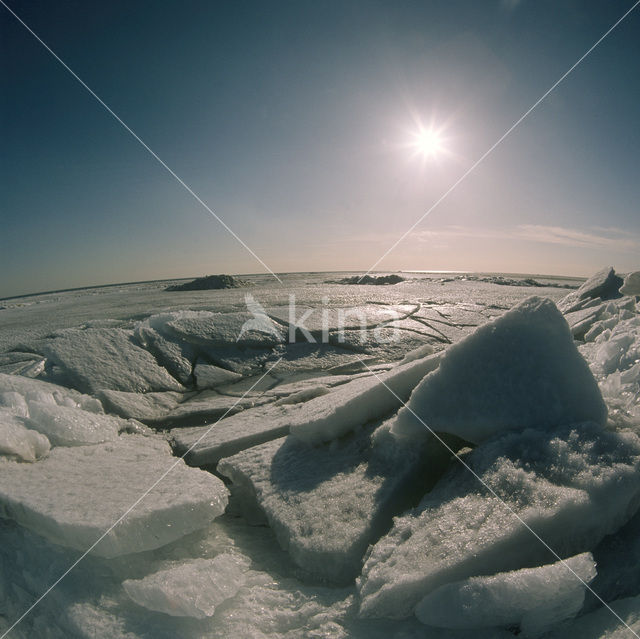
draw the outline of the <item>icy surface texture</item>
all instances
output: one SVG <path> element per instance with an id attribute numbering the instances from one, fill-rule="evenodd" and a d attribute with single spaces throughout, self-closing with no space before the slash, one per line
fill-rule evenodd
<path id="1" fill-rule="evenodd" d="M 594 424 L 586 423 L 558 429 L 552 433 L 534 430 L 506 434 L 479 447 L 464 458 L 476 476 L 461 464 L 453 468 L 410 514 L 397 518 L 391 531 L 372 548 L 364 566 L 359 584 L 362 615 L 402 617 L 411 614 L 418 601 L 439 586 L 471 577 L 535 566 L 554 560 L 548 549 L 524 526 L 523 521 L 562 558 L 590 550 L 606 535 L 615 531 L 631 517 L 640 502 L 640 439 L 630 432 L 616 433 L 605 431 Z"/>
<path id="2" fill-rule="evenodd" d="M 445 628 L 481 628 L 497 626 L 519 626 L 524 637 L 538 636 L 559 622 L 575 616 L 583 605 L 586 587 L 596 576 L 596 567 L 591 553 L 584 553 L 561 562 L 483 577 L 472 577 L 466 580 L 443 585 L 429 594 L 417 605 L 415 614 L 423 624 Z"/>
<path id="3" fill-rule="evenodd" d="M 183 462 L 172 457 L 167 443 L 159 439 L 134 435 L 122 435 L 115 441 L 97 445 L 68 448 L 54 448 L 48 457 L 35 464 L 26 465 L 0 459 L 0 513 L 56 543 L 85 551 L 135 503 L 135 507 L 98 544 L 92 552 L 107 557 L 157 548 L 207 524 L 224 511 L 227 501 L 227 491 L 222 482 L 211 474 L 186 467 Z M 166 471 L 170 472 L 141 501 L 136 502 Z"/>
<path id="4" fill-rule="evenodd" d="M 295 423 L 291 424 L 290 434 L 307 443 L 315 444 L 335 439 L 349 432 L 371 420 L 383 417 L 400 406 L 402 401 L 406 401 L 416 384 L 428 373 L 438 366 L 439 354 L 398 366 L 388 372 L 365 378 L 355 380 L 334 390 L 330 395 L 312 400 L 301 406 Z"/>
<path id="5" fill-rule="evenodd" d="M 146 608 L 174 616 L 187 616 L 201 619 L 213 615 L 217 606 L 235 595 L 245 582 L 245 574 L 248 569 L 248 562 L 229 554 L 221 554 L 212 559 L 198 559 L 187 561 L 157 572 L 139 580 L 126 580 L 123 584 L 124 589 L 134 602 Z"/>
<path id="6" fill-rule="evenodd" d="M 310 447 L 292 437 L 249 449 L 218 464 L 218 471 L 232 480 L 232 495 L 242 502 L 246 517 L 257 507 L 264 512 L 282 547 L 289 551 L 295 562 L 316 577 L 334 583 L 348 583 L 359 573 L 365 549 L 391 524 L 391 517 L 417 501 L 426 488 L 431 486 L 443 472 L 451 454 L 437 441 L 429 441 L 417 446 L 397 444 L 384 427 L 375 436 L 372 444 L 372 427 L 329 445 Z"/>
<path id="7" fill-rule="evenodd" d="M 564 319 L 550 300 L 532 297 L 526 300 L 499 318 L 477 329 L 475 333 L 446 350 L 437 369 L 429 374 L 414 390 L 406 407 L 400 409 L 392 431 L 399 436 L 419 438 L 427 436 L 428 431 L 424 424 L 436 431 L 452 433 L 470 442 L 479 443 L 501 431 L 510 429 L 543 428 L 589 420 L 601 424 L 605 424 L 607 411 L 597 384 L 586 363 L 576 348 Z"/>
<path id="8" fill-rule="evenodd" d="M 6 456 L 21 461 L 32 462 L 47 455 L 50 449 L 50 443 L 45 435 L 25 427 L 24 420 L 13 412 L 4 408 L 0 408 L 0 456 Z"/>
<path id="9" fill-rule="evenodd" d="M 166 390 L 181 390 L 181 384 L 159 365 L 150 353 L 132 342 L 130 333 L 124 330 L 107 328 L 97 329 L 70 329 L 62 332 L 56 337 L 46 340 L 39 344 L 40 350 L 64 370 L 72 385 L 84 392 L 94 393 L 102 389 L 143 392 Z"/>
<path id="10" fill-rule="evenodd" d="M 33 429 L 47 436 L 53 446 L 76 446 L 116 440 L 119 432 L 127 427 L 126 422 L 116 417 L 94 413 L 71 407 L 54 405 L 37 401 L 28 401 L 29 415 L 28 425 Z"/>

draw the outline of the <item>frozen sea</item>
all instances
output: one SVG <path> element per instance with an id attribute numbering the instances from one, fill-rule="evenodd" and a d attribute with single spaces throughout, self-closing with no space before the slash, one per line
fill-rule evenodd
<path id="1" fill-rule="evenodd" d="M 572 637 L 632 637 L 640 635 L 640 318 L 636 278 L 605 269 L 587 280 L 535 275 L 439 273 L 401 273 L 402 283 L 383 285 L 342 283 L 354 273 L 305 273 L 241 277 L 245 285 L 235 289 L 167 292 L 170 280 L 79 289 L 0 300 L 0 637 L 245 637 L 249 638 Z"/>

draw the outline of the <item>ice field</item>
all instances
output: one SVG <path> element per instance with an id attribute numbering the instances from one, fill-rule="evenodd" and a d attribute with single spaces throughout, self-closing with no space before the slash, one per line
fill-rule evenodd
<path id="1" fill-rule="evenodd" d="M 205 291 L 165 291 L 169 281 L 119 285 L 0 300 L 0 637 L 175 638 L 494 638 L 525 637 L 626 639 L 640 636 L 640 274 L 618 275 L 608 267 L 586 281 L 511 275 L 403 274 L 404 282 L 380 285 L 347 283 L 354 274 L 286 274 L 282 285 L 266 276 L 244 276 L 246 287 Z"/>

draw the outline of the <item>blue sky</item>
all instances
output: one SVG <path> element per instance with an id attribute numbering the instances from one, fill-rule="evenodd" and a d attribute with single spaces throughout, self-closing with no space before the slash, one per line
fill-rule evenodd
<path id="1" fill-rule="evenodd" d="M 634 3 L 630 0 L 337 1 L 201 2 L 51 2 L 4 0 L 274 271 L 366 270 Z M 45 50 L 4 8 L 0 6 L 0 132 L 2 184 L 0 195 L 0 297 L 77 286 L 216 273 L 253 273 L 265 270 Z M 640 6 L 484 161 L 378 265 L 379 269 L 447 269 L 587 275 L 608 263 L 623 272 L 640 268 Z M 427 159 L 410 146 L 419 128 L 439 129 L 445 151 Z"/>

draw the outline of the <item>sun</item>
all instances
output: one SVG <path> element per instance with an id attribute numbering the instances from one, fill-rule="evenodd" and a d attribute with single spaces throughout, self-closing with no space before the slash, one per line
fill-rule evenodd
<path id="1" fill-rule="evenodd" d="M 445 150 L 444 141 L 440 133 L 436 130 L 432 128 L 427 129 L 422 129 L 416 134 L 412 144 L 416 152 L 426 158 L 435 158 L 442 154 Z"/>

